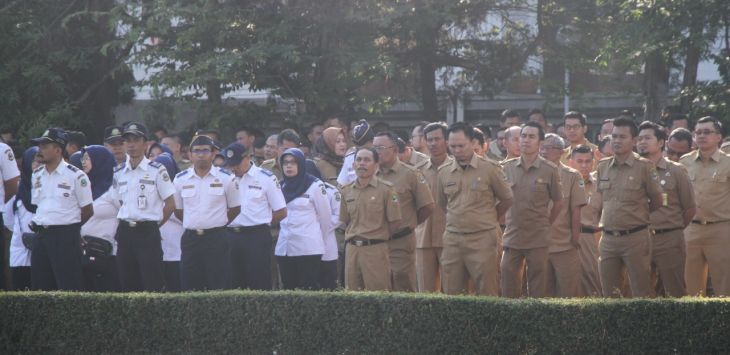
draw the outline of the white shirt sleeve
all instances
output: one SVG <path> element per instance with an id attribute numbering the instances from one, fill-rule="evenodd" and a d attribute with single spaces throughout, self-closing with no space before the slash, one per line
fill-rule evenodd
<path id="1" fill-rule="evenodd" d="M 13 231 L 14 221 L 15 219 L 13 209 L 13 204 L 15 203 L 17 196 L 15 196 L 8 201 L 4 206 L 2 213 L 3 213 L 3 224 L 8 230 Z"/>
<path id="2" fill-rule="evenodd" d="M 175 188 L 175 191 L 173 195 L 174 197 L 175 207 L 177 210 L 181 210 L 184 208 L 183 204 L 183 200 L 181 196 L 182 183 L 180 183 L 180 179 L 176 179 L 173 183 L 173 187 Z"/>
<path id="3" fill-rule="evenodd" d="M 3 181 L 8 181 L 20 175 L 20 173 L 12 150 L 9 146 L 3 143 L 0 143 L 0 148 L 3 152 L 0 158 L 0 175 Z"/>
<path id="4" fill-rule="evenodd" d="M 342 223 L 339 218 L 340 211 L 341 195 L 339 191 L 335 186 L 329 185 L 327 188 L 329 202 L 331 210 L 331 230 L 333 231 L 339 227 Z"/>
<path id="5" fill-rule="evenodd" d="M 345 185 L 352 181 L 350 174 L 352 170 L 352 166 L 354 159 L 355 154 L 349 154 L 344 158 L 343 165 L 341 169 L 337 179 L 337 183 L 341 186 Z"/>
<path id="6" fill-rule="evenodd" d="M 225 191 L 227 202 L 228 208 L 233 208 L 241 206 L 240 197 L 238 182 L 235 176 L 231 176 L 228 180 L 225 187 Z"/>
<path id="7" fill-rule="evenodd" d="M 93 201 L 92 192 L 90 182 L 87 176 L 84 172 L 79 170 L 75 179 L 74 180 L 74 191 L 79 207 L 84 207 L 94 202 Z"/>
<path id="8" fill-rule="evenodd" d="M 156 177 L 156 184 L 158 193 L 160 197 L 163 201 L 175 194 L 176 190 L 167 171 L 164 167 L 160 167 Z"/>
<path id="9" fill-rule="evenodd" d="M 272 211 L 277 211 L 282 209 L 286 207 L 286 202 L 277 179 L 273 174 L 268 178 L 264 178 L 262 179 L 266 185 L 266 194 L 267 200 Z"/>
<path id="10" fill-rule="evenodd" d="M 331 208 L 328 200 L 325 185 L 320 181 L 316 181 L 316 191 L 312 191 L 312 200 L 320 227 L 320 229 L 323 240 L 325 240 L 326 236 L 331 232 Z"/>

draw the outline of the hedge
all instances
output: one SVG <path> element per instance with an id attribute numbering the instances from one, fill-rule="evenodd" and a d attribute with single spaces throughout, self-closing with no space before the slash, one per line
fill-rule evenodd
<path id="1" fill-rule="evenodd" d="M 513 300 L 489 298 L 412 294 L 226 291 L 222 292 L 165 294 L 0 293 L 0 353 L 196 353 L 312 354 L 329 353 L 508 353 L 730 353 L 730 302 L 725 300 L 691 298 L 676 300 Z"/>

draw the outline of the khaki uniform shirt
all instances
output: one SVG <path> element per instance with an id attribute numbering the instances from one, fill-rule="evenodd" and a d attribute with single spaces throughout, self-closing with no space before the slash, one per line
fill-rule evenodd
<path id="1" fill-rule="evenodd" d="M 526 249 L 548 247 L 548 243 L 551 225 L 549 220 L 550 212 L 548 206 L 551 201 L 561 199 L 562 195 L 558 167 L 554 164 L 538 156 L 534 162 L 529 166 L 524 163 L 522 157 L 509 160 L 504 163 L 504 170 L 514 196 L 513 205 L 506 213 L 506 227 L 503 238 L 503 246 L 518 249 Z"/>
<path id="2" fill-rule="evenodd" d="M 662 229 L 683 228 L 683 214 L 687 210 L 695 207 L 694 193 L 693 188 L 685 168 L 681 165 L 662 157 L 656 165 L 658 180 L 663 190 L 662 197 L 662 207 L 650 214 L 651 227 L 654 229 Z"/>
<path id="3" fill-rule="evenodd" d="M 550 254 L 574 249 L 571 243 L 571 208 L 577 206 L 584 207 L 587 203 L 586 194 L 584 190 L 584 183 L 582 177 L 578 171 L 562 164 L 559 167 L 562 194 L 563 200 L 563 207 L 560 213 L 551 227 L 549 249 Z"/>
<path id="4" fill-rule="evenodd" d="M 597 168 L 598 186 L 598 191 L 601 195 L 602 200 L 601 227 L 611 231 L 623 231 L 633 229 L 650 223 L 649 199 L 660 201 L 662 192 L 653 163 L 641 157 L 635 153 L 631 153 L 624 163 L 619 164 L 614 157 L 608 157 L 600 160 Z"/>
<path id="5" fill-rule="evenodd" d="M 442 247 L 442 240 L 445 229 L 446 221 L 446 215 L 445 211 L 439 204 L 435 204 L 432 215 L 423 223 L 416 228 L 416 248 L 438 248 Z M 438 167 L 433 164 L 430 160 L 421 166 L 420 170 L 425 178 L 431 192 L 434 202 L 438 198 L 436 194 L 438 187 Z M 448 164 L 454 159 L 448 156 L 442 165 Z"/>
<path id="6" fill-rule="evenodd" d="M 455 233 L 474 233 L 493 229 L 498 227 L 496 207 L 498 200 L 509 200 L 513 197 L 502 168 L 494 162 L 481 158 L 474 154 L 468 165 L 463 168 L 455 159 L 439 167 L 436 197 L 439 205 L 446 210 L 446 230 Z"/>
<path id="7" fill-rule="evenodd" d="M 340 210 L 340 221 L 347 225 L 345 232 L 345 239 L 349 240 L 355 237 L 366 239 L 386 240 L 390 239 L 388 223 L 401 220 L 400 207 L 397 194 L 392 184 L 374 176 L 365 187 L 359 187 L 357 181 L 343 186 Z"/>
<path id="8" fill-rule="evenodd" d="M 597 193 L 597 177 L 596 172 L 592 172 L 589 176 L 588 180 L 584 182 L 585 188 L 584 188 L 587 199 L 587 203 L 581 210 L 581 226 L 597 229 L 599 225 L 599 212 L 602 204 L 601 195 Z"/>
<path id="9" fill-rule="evenodd" d="M 425 178 L 422 173 L 414 168 L 397 160 L 391 168 L 387 168 L 380 166 L 377 176 L 381 179 L 390 182 L 397 192 L 401 213 L 401 228 L 408 227 L 415 229 L 417 222 L 417 210 L 434 202 L 432 194 Z"/>
<path id="10" fill-rule="evenodd" d="M 266 160 L 261 164 L 261 168 L 267 170 L 271 172 L 276 176 L 279 181 L 283 181 L 283 172 L 278 162 L 278 161 L 279 160 L 277 158 Z"/>
<path id="11" fill-rule="evenodd" d="M 585 145 L 591 148 L 593 152 L 594 156 L 594 169 L 600 158 L 600 151 L 598 150 L 598 146 L 592 143 L 584 138 L 584 142 L 580 144 L 574 146 L 572 145 L 564 149 L 563 153 L 561 157 L 561 161 L 563 164 L 567 164 L 571 157 L 574 148 L 580 145 Z"/>
<path id="12" fill-rule="evenodd" d="M 424 164 L 428 161 L 430 160 L 429 156 L 420 152 L 419 152 L 414 149 L 412 149 L 412 153 L 409 160 L 406 164 L 417 168 Z"/>
<path id="13" fill-rule="evenodd" d="M 339 173 L 338 168 L 329 162 L 323 159 L 317 157 L 313 159 L 315 163 L 320 172 L 323 181 L 337 187 L 337 178 Z"/>
<path id="14" fill-rule="evenodd" d="M 700 157 L 700 152 L 697 150 L 683 156 L 679 162 L 686 167 L 691 182 L 694 188 L 695 198 L 697 210 L 694 220 L 705 222 L 706 221 L 710 222 L 730 220 L 730 157 L 719 150 L 714 153 L 709 161 L 705 163 Z"/>

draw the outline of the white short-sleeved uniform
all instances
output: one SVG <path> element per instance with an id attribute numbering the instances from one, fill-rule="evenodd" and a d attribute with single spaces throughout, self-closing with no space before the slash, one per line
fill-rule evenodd
<path id="1" fill-rule="evenodd" d="M 0 156 L 0 198 L 4 198 L 5 194 L 4 186 L 4 182 L 10 180 L 19 176 L 20 174 L 12 149 L 6 144 L 0 142 L 0 152 L 3 152 Z"/>
<path id="2" fill-rule="evenodd" d="M 160 228 L 161 239 L 161 243 L 163 254 L 163 261 L 181 261 L 181 239 L 184 229 L 181 221 L 173 214 Z"/>
<path id="3" fill-rule="evenodd" d="M 355 170 L 353 166 L 355 155 L 354 151 L 345 156 L 342 168 L 339 174 L 337 179 L 337 183 L 341 186 L 343 186 L 352 182 L 357 178 Z"/>
<path id="4" fill-rule="evenodd" d="M 38 207 L 32 221 L 39 225 L 68 225 L 81 222 L 81 208 L 87 206 L 93 202 L 90 184 L 87 176 L 84 172 L 62 160 L 53 172 L 48 172 L 44 165 L 33 171 L 31 197 L 32 203 Z"/>
<path id="5" fill-rule="evenodd" d="M 338 248 L 336 238 L 335 231 L 342 223 L 339 219 L 341 200 L 341 195 L 338 189 L 331 184 L 325 183 L 327 195 L 331 210 L 331 227 L 329 232 L 325 237 L 325 251 L 322 257 L 321 261 L 333 261 L 338 259 Z"/>
<path id="6" fill-rule="evenodd" d="M 238 182 L 241 206 L 241 213 L 230 223 L 229 227 L 247 227 L 265 224 L 270 224 L 272 219 L 272 211 L 277 211 L 286 207 L 286 203 L 281 190 L 278 180 L 274 174 L 267 170 L 258 167 L 252 164 L 247 173 L 242 176 Z"/>
<path id="7" fill-rule="evenodd" d="M 281 256 L 323 255 L 325 250 L 325 237 L 330 232 L 332 221 L 330 205 L 325 186 L 320 180 L 315 180 L 304 194 L 287 203 L 287 217 L 281 221 L 279 235 L 275 249 L 275 255 Z"/>
<path id="8" fill-rule="evenodd" d="M 14 212 L 13 206 L 16 202 L 17 196 L 12 198 L 5 204 L 4 211 L 4 223 L 6 228 L 12 231 L 12 235 L 10 243 L 8 258 L 10 267 L 23 267 L 31 266 L 31 251 L 25 247 L 22 241 L 22 233 L 32 233 L 29 227 L 34 214 L 28 211 L 22 202 L 17 200 L 17 208 Z"/>
<path id="9" fill-rule="evenodd" d="M 238 185 L 233 174 L 224 169 L 214 167 L 202 178 L 195 173 L 193 166 L 176 175 L 174 183 L 176 189 L 175 196 L 176 209 L 183 210 L 183 228 L 188 229 L 208 229 L 227 226 L 228 220 L 227 214 L 228 209 L 240 206 L 240 197 L 238 191 Z"/>
<path id="10" fill-rule="evenodd" d="M 121 201 L 121 207 L 117 216 L 118 219 L 137 222 L 146 221 L 161 222 L 163 214 L 164 201 L 175 193 L 175 188 L 165 168 L 162 164 L 143 158 L 136 168 L 132 169 L 129 158 L 124 164 L 120 164 L 115 170 L 113 189 L 113 196 L 116 200 Z"/>
<path id="11" fill-rule="evenodd" d="M 112 243 L 113 248 L 112 255 L 116 255 L 117 249 L 117 245 L 115 237 L 119 221 L 117 218 L 118 211 L 120 206 L 118 201 L 113 199 L 111 191 L 108 191 L 103 194 L 93 201 L 93 205 L 94 213 L 90 219 L 81 227 L 81 236 L 89 236 L 103 239 Z"/>

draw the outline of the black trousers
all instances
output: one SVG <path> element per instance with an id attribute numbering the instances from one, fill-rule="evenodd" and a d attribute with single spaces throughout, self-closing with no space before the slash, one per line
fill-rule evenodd
<path id="1" fill-rule="evenodd" d="M 118 273 L 116 257 L 112 255 L 113 256 L 101 257 L 96 257 L 92 259 L 87 256 L 84 256 L 83 274 L 84 278 L 85 290 L 92 292 L 120 292 L 122 288 L 120 282 Z"/>
<path id="2" fill-rule="evenodd" d="M 294 289 L 313 290 L 317 289 L 319 281 L 319 275 L 320 265 L 322 255 L 292 256 L 276 256 L 284 289 Z"/>
<path id="3" fill-rule="evenodd" d="M 170 292 L 181 292 L 181 286 L 180 261 L 164 261 L 163 264 L 164 279 L 165 285 L 165 291 Z"/>
<path id="4" fill-rule="evenodd" d="M 272 290 L 271 260 L 272 237 L 269 225 L 257 225 L 259 226 L 241 227 L 237 231 L 229 228 L 229 233 L 231 249 L 231 258 L 232 286 L 235 288 L 261 290 Z"/>
<path id="5" fill-rule="evenodd" d="M 205 290 L 214 290 L 230 288 L 230 253 L 228 233 L 225 227 L 221 227 L 211 230 L 207 230 L 204 235 L 197 235 L 195 231 L 187 230 L 183 233 L 181 240 L 181 260 L 180 264 L 181 286 L 182 291 Z"/>
<path id="6" fill-rule="evenodd" d="M 10 267 L 11 272 L 13 291 L 22 291 L 31 289 L 31 267 L 27 266 L 20 267 Z"/>
<path id="7" fill-rule="evenodd" d="M 117 230 L 116 238 L 118 245 L 116 258 L 121 286 L 123 291 L 163 291 L 162 253 L 161 238 L 158 225 L 154 222 L 142 223 L 132 227 L 121 221 Z"/>
<path id="8" fill-rule="evenodd" d="M 337 288 L 338 268 L 338 260 L 326 261 L 321 261 L 321 259 L 319 263 L 318 284 L 318 288 L 324 290 L 334 290 Z"/>
<path id="9" fill-rule="evenodd" d="M 80 223 L 70 225 L 52 226 L 48 228 L 39 227 L 38 237 L 34 240 L 31 256 L 31 282 L 33 290 L 64 290 L 83 291 L 82 267 L 81 262 L 82 254 L 81 250 Z"/>

